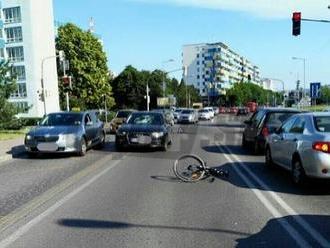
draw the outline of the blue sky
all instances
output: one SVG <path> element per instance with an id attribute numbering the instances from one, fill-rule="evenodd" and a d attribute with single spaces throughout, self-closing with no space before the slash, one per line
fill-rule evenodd
<path id="1" fill-rule="evenodd" d="M 181 68 L 181 53 L 183 44 L 221 41 L 227 44 L 235 51 L 243 55 L 260 67 L 262 76 L 267 77 L 280 78 L 286 82 L 286 88 L 294 88 L 294 83 L 298 74 L 301 80 L 303 79 L 303 62 L 291 60 L 292 56 L 306 57 L 306 82 L 320 82 L 330 85 L 330 24 L 302 22 L 302 35 L 298 37 L 291 36 L 291 12 L 295 10 L 301 10 L 304 18 L 330 18 L 330 12 L 327 8 L 329 1 L 322 0 L 260 0 L 145 0 L 54 0 L 55 20 L 63 22 L 72 22 L 87 30 L 89 18 L 93 17 L 96 25 L 95 29 L 98 34 L 102 35 L 109 60 L 109 68 L 116 73 L 120 73 L 126 66 L 130 64 L 140 69 L 152 70 L 156 68 L 162 68 L 162 61 L 174 58 L 175 62 L 166 65 L 164 69 L 169 70 Z M 173 74 L 180 79 L 181 73 Z"/>

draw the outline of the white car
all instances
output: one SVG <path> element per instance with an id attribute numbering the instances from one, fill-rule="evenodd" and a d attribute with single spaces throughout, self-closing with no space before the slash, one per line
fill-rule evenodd
<path id="1" fill-rule="evenodd" d="M 211 119 L 213 119 L 215 115 L 214 111 L 212 107 L 204 107 L 206 108 L 202 108 L 209 111 L 210 113 Z"/>
<path id="2" fill-rule="evenodd" d="M 198 116 L 200 120 L 210 120 L 211 118 L 211 114 L 209 110 L 205 109 L 202 109 L 198 111 Z"/>

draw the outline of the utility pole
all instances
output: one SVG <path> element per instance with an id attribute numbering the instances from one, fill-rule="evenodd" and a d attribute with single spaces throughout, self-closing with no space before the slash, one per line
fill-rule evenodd
<path id="1" fill-rule="evenodd" d="M 148 113 L 150 109 L 149 105 L 150 105 L 149 87 L 147 83 L 146 90 L 146 94 L 147 108 Z"/>

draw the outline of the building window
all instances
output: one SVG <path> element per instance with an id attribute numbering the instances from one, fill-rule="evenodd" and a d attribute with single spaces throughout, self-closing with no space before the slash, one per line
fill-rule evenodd
<path id="1" fill-rule="evenodd" d="M 197 54 L 197 58 L 201 57 L 199 56 L 201 55 Z"/>
<path id="2" fill-rule="evenodd" d="M 0 38 L 3 38 L 3 31 L 4 30 L 0 29 Z"/>
<path id="3" fill-rule="evenodd" d="M 200 79 L 200 75 L 197 75 L 197 79 Z"/>
<path id="4" fill-rule="evenodd" d="M 11 94 L 11 98 L 22 98 L 27 97 L 26 84 L 24 83 L 18 83 L 17 86 L 17 91 L 15 93 Z"/>
<path id="5" fill-rule="evenodd" d="M 22 28 L 20 27 L 14 27 L 10 28 L 6 28 L 5 30 L 6 36 L 6 42 L 9 43 L 18 42 L 22 42 L 23 40 L 22 32 Z"/>
<path id="6" fill-rule="evenodd" d="M 11 62 L 19 62 L 24 61 L 24 54 L 23 47 L 21 46 L 19 47 L 11 47 L 7 48 L 7 52 L 8 60 Z"/>
<path id="7" fill-rule="evenodd" d="M 197 61 L 197 65 L 201 64 L 199 63 L 201 62 Z"/>
<path id="8" fill-rule="evenodd" d="M 15 7 L 11 8 L 7 8 L 3 9 L 5 23 L 20 23 L 21 21 L 21 12 L 20 7 Z"/>
<path id="9" fill-rule="evenodd" d="M 18 112 L 21 113 L 28 113 L 29 107 L 28 102 L 14 102 L 14 103 L 18 109 Z"/>
<path id="10" fill-rule="evenodd" d="M 23 66 L 15 66 L 13 67 L 12 68 L 12 75 L 16 77 L 18 81 L 21 81 L 26 79 L 25 67 Z"/>

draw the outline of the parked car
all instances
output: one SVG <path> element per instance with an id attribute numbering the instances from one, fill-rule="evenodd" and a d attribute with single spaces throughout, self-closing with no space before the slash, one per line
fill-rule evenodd
<path id="1" fill-rule="evenodd" d="M 214 107 L 205 107 L 202 109 L 208 110 L 210 113 L 211 119 L 213 119 L 215 115 L 213 108 Z"/>
<path id="2" fill-rule="evenodd" d="M 271 166 L 275 164 L 280 166 L 290 171 L 294 183 L 299 184 L 303 183 L 306 177 L 323 178 L 330 178 L 330 113 L 304 113 L 293 116 L 286 121 L 276 132 L 268 137 L 266 145 L 266 151 L 265 155 L 266 165 Z"/>
<path id="3" fill-rule="evenodd" d="M 181 112 L 181 113 L 178 120 L 178 123 L 194 123 L 194 124 L 198 122 L 198 114 L 197 110 L 193 109 L 186 109 Z"/>
<path id="4" fill-rule="evenodd" d="M 220 107 L 219 112 L 219 113 L 224 114 L 226 113 L 226 108 L 224 107 Z"/>
<path id="5" fill-rule="evenodd" d="M 198 111 L 198 116 L 200 120 L 211 120 L 212 118 L 211 119 L 211 114 L 209 110 L 205 109 L 202 109 Z"/>
<path id="6" fill-rule="evenodd" d="M 104 125 L 98 118 L 96 111 L 87 111 L 85 112 L 68 112 L 52 113 L 45 116 L 41 121 L 38 126 L 28 132 L 25 137 L 25 148 L 30 156 L 34 156 L 39 153 L 76 153 L 83 157 L 86 153 L 87 149 L 94 146 L 103 147 L 105 140 L 105 136 Z"/>
<path id="7" fill-rule="evenodd" d="M 127 119 L 130 115 L 132 113 L 136 111 L 137 110 L 127 109 L 125 110 L 121 110 L 117 112 L 115 117 L 114 118 L 110 123 L 110 132 L 111 134 L 115 134 L 118 129 Z"/>
<path id="8" fill-rule="evenodd" d="M 238 108 L 236 115 L 238 116 L 243 115 L 247 115 L 249 112 L 247 108 Z"/>
<path id="9" fill-rule="evenodd" d="M 231 115 L 232 114 L 236 114 L 238 111 L 238 107 L 231 107 L 230 110 Z"/>
<path id="10" fill-rule="evenodd" d="M 273 132 L 283 124 L 283 122 L 293 115 L 299 113 L 299 110 L 285 108 L 279 109 L 281 108 L 265 108 L 263 109 L 259 109 L 252 115 L 250 119 L 245 121 L 245 126 L 242 137 L 242 146 L 247 148 L 250 143 L 255 154 L 258 154 L 264 151 L 266 139 L 266 137 L 273 133 Z"/>
<path id="11" fill-rule="evenodd" d="M 116 134 L 115 140 L 115 144 L 118 150 L 131 146 L 136 147 L 161 147 L 165 152 L 168 148 L 168 146 L 172 141 L 172 128 L 170 124 L 166 120 L 163 114 L 158 112 L 135 112 L 131 114 L 126 123 L 121 126 L 118 130 Z"/>

